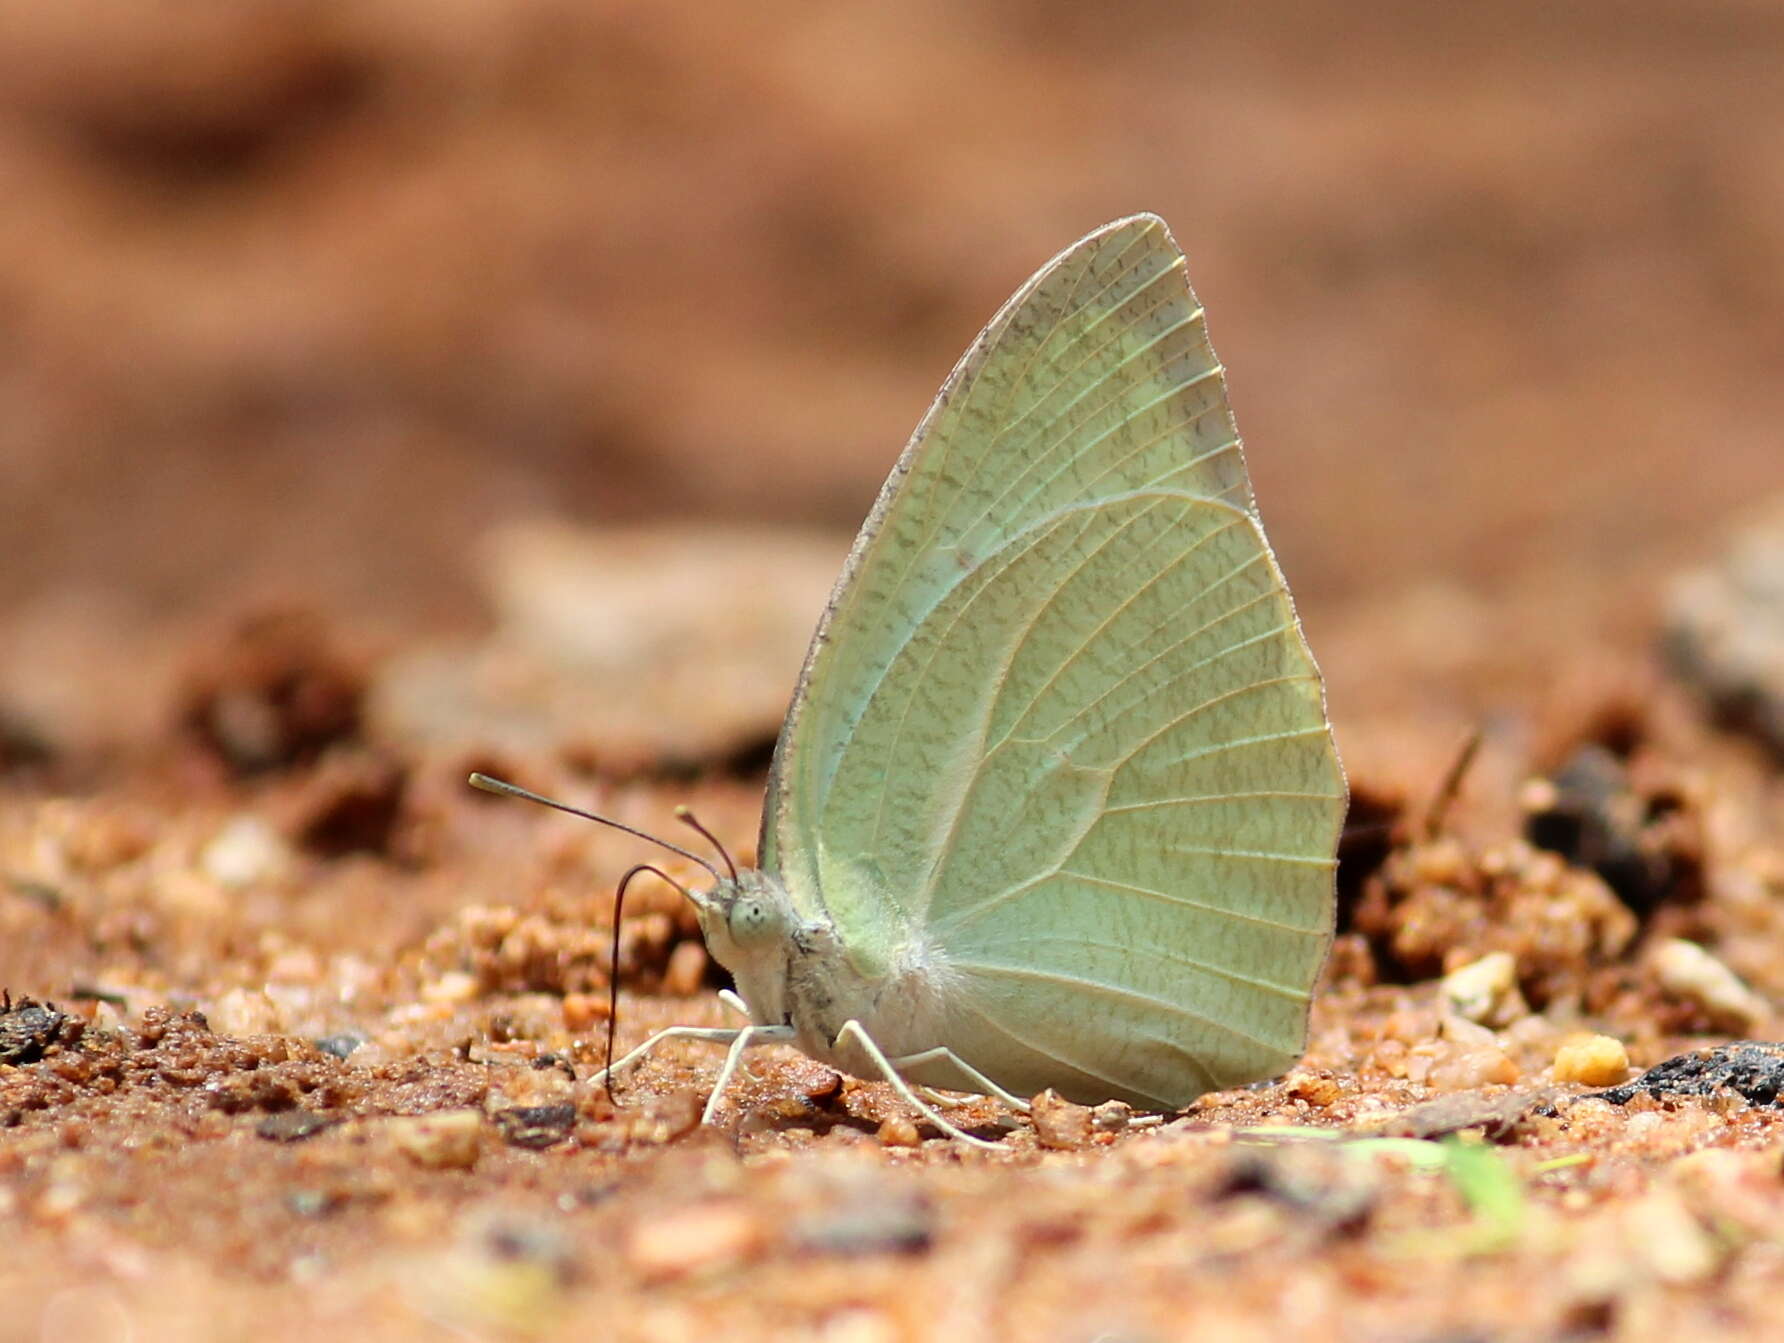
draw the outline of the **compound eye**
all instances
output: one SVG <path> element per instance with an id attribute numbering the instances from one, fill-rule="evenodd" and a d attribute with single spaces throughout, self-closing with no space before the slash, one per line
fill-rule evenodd
<path id="1" fill-rule="evenodd" d="M 741 899 L 732 907 L 729 917 L 730 929 L 733 939 L 740 943 L 759 940 L 770 931 L 772 923 L 771 915 L 763 902 L 755 899 Z"/>

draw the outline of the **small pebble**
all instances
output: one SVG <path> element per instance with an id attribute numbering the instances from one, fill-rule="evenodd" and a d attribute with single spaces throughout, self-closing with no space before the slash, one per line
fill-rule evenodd
<path id="1" fill-rule="evenodd" d="M 365 1037 L 355 1032 L 344 1032 L 318 1038 L 313 1042 L 319 1050 L 336 1058 L 345 1060 L 366 1043 Z"/>
<path id="2" fill-rule="evenodd" d="M 241 815 L 232 819 L 205 846 L 199 857 L 200 866 L 211 879 L 229 889 L 240 890 L 277 881 L 291 870 L 293 859 L 289 847 L 272 827 L 257 816 Z"/>
<path id="3" fill-rule="evenodd" d="M 386 1131 L 395 1146 L 418 1164 L 429 1169 L 469 1169 L 476 1164 L 480 1152 L 483 1117 L 477 1110 L 459 1110 L 416 1116 L 397 1116 L 386 1121 Z"/>
<path id="4" fill-rule="evenodd" d="M 295 1142 L 312 1137 L 332 1126 L 336 1121 L 322 1115 L 302 1110 L 287 1110 L 267 1116 L 256 1125 L 255 1132 L 261 1138 L 277 1142 Z"/>
<path id="5" fill-rule="evenodd" d="M 563 997 L 561 1009 L 565 1028 L 574 1033 L 582 1033 L 592 1029 L 596 1024 L 607 1019 L 610 1010 L 606 997 L 584 993 L 568 993 Z"/>
<path id="6" fill-rule="evenodd" d="M 206 1017 L 213 1031 L 225 1035 L 239 1036 L 281 1033 L 286 1027 L 285 1019 L 277 1004 L 263 991 L 237 986 L 226 991 L 206 1006 Z"/>
<path id="7" fill-rule="evenodd" d="M 842 1074 L 830 1069 L 824 1069 L 819 1072 L 802 1076 L 800 1080 L 801 1094 L 806 1105 L 820 1108 L 832 1105 L 839 1101 L 845 1090 L 845 1080 Z"/>
<path id="8" fill-rule="evenodd" d="M 704 1102 L 703 1095 L 690 1088 L 685 1088 L 664 1096 L 654 1097 L 643 1109 L 629 1109 L 625 1112 L 629 1117 L 628 1132 L 634 1141 L 653 1144 L 667 1143 L 700 1128 Z"/>
<path id="9" fill-rule="evenodd" d="M 1441 990 L 1444 1001 L 1452 1012 L 1470 1021 L 1485 1024 L 1504 1025 L 1528 1012 L 1518 992 L 1516 960 L 1509 952 L 1499 951 L 1484 956 L 1449 973 L 1442 981 Z"/>
<path id="10" fill-rule="evenodd" d="M 554 1066 L 517 1068 L 510 1065 L 492 1072 L 491 1096 L 485 1108 L 506 1107 L 543 1107 L 573 1102 L 577 1095 L 575 1079 L 562 1069 Z"/>
<path id="11" fill-rule="evenodd" d="M 1415 880 L 1422 884 L 1453 885 L 1462 880 L 1468 866 L 1466 851 L 1458 841 L 1449 837 L 1440 837 L 1417 846 L 1412 853 L 1411 864 Z"/>
<path id="12" fill-rule="evenodd" d="M 916 1125 L 907 1115 L 893 1115 L 880 1124 L 877 1135 L 882 1146 L 891 1147 L 914 1148 L 920 1143 L 920 1135 Z"/>
<path id="13" fill-rule="evenodd" d="M 1702 1224 L 1714 1226 L 1725 1236 L 1732 1232 L 1736 1238 L 1770 1240 L 1770 1228 L 1775 1219 L 1776 1194 L 1780 1176 L 1780 1153 L 1776 1148 L 1766 1151 L 1741 1151 L 1725 1148 L 1703 1148 L 1671 1162 L 1664 1177 Z"/>
<path id="14" fill-rule="evenodd" d="M 1624 1044 L 1613 1037 L 1600 1034 L 1573 1037 L 1563 1042 L 1555 1054 L 1553 1072 L 1556 1081 L 1596 1087 L 1613 1086 L 1627 1079 L 1629 1071 L 1629 1058 Z"/>
<path id="15" fill-rule="evenodd" d="M 755 1256 L 767 1241 L 764 1229 L 756 1214 L 745 1207 L 723 1203 L 710 1203 L 667 1213 L 634 1226 L 626 1237 L 625 1254 L 632 1268 L 647 1279 L 663 1280 L 720 1270 Z"/>
<path id="16" fill-rule="evenodd" d="M 1342 1096 L 1342 1090 L 1334 1078 L 1323 1072 L 1309 1072 L 1295 1071 L 1283 1079 L 1284 1088 L 1289 1096 L 1320 1108 L 1328 1107 Z"/>
<path id="17" fill-rule="evenodd" d="M 421 986 L 420 996 L 425 1002 L 433 1004 L 455 1005 L 469 1002 L 476 998 L 481 990 L 477 976 L 464 971 L 451 970 L 443 973 L 436 979 Z"/>
<path id="18" fill-rule="evenodd" d="M 1110 1100 L 1091 1109 L 1092 1125 L 1097 1131 L 1111 1133 L 1124 1131 L 1133 1121 L 1133 1109 L 1127 1103 L 1117 1100 Z M 1337 1084 L 1331 1083 L 1335 1094 Z M 1329 1083 L 1331 1079 L 1324 1079 Z"/>
<path id="19" fill-rule="evenodd" d="M 1769 1006 L 1716 957 L 1696 943 L 1674 938 L 1663 941 L 1652 952 L 1650 964 L 1662 988 L 1671 995 L 1695 1003 L 1719 1023 L 1742 1032 L 1752 1033 L 1771 1016 Z"/>
<path id="20" fill-rule="evenodd" d="M 86 1201 L 88 1192 L 85 1182 L 71 1178 L 53 1178 L 46 1186 L 36 1202 L 35 1213 L 40 1220 L 52 1223 L 62 1222 L 78 1211 Z"/>
<path id="21" fill-rule="evenodd" d="M 1038 1139 L 1043 1146 L 1058 1150 L 1075 1150 L 1086 1146 L 1092 1138 L 1093 1113 L 1090 1108 L 1067 1101 L 1049 1088 L 1033 1098 L 1030 1116 Z"/>
<path id="22" fill-rule="evenodd" d="M 64 849 L 69 863 L 78 870 L 93 873 L 105 872 L 141 857 L 152 847 L 152 834 L 140 824 L 121 815 L 103 813 L 86 819 L 85 823 L 74 827 L 66 837 Z"/>
<path id="23" fill-rule="evenodd" d="M 1428 1080 L 1430 1086 L 1437 1091 L 1466 1091 L 1490 1084 L 1510 1085 L 1520 1080 L 1521 1073 L 1515 1062 L 1495 1044 L 1459 1048 L 1447 1058 L 1433 1064 Z"/>
<path id="24" fill-rule="evenodd" d="M 1497 1034 L 1489 1028 L 1457 1015 L 1452 1014 L 1442 1018 L 1438 1024 L 1438 1037 L 1443 1041 L 1466 1047 L 1480 1047 L 1497 1046 L 1499 1042 Z"/>

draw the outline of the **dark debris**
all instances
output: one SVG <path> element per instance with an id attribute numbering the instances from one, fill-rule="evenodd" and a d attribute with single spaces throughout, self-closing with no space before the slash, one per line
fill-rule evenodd
<path id="1" fill-rule="evenodd" d="M 543 1150 L 571 1137 L 577 1118 L 576 1107 L 568 1102 L 550 1105 L 515 1107 L 496 1111 L 492 1117 L 509 1145 L 534 1150 Z"/>
<path id="2" fill-rule="evenodd" d="M 1684 798 L 1671 789 L 1638 789 L 1624 760 L 1607 747 L 1594 743 L 1580 747 L 1551 778 L 1535 782 L 1527 797 L 1526 836 L 1533 845 L 1560 854 L 1571 863 L 1593 869 L 1631 910 L 1644 917 L 1664 903 L 1694 904 L 1703 892 L 1701 837 Z"/>
<path id="3" fill-rule="evenodd" d="M 1703 698 L 1719 721 L 1768 745 L 1777 759 L 1784 760 L 1784 508 L 1774 505 L 1769 515 L 1740 533 L 1716 563 L 1679 578 L 1671 595 L 1662 652 L 1675 675 Z"/>
<path id="4" fill-rule="evenodd" d="M 25 1064 L 38 1061 L 54 1048 L 72 1047 L 84 1033 L 85 1023 L 60 1012 L 54 1004 L 23 997 L 15 1002 L 7 993 L 0 996 L 0 1064 Z"/>
<path id="5" fill-rule="evenodd" d="M 338 858 L 356 852 L 402 858 L 404 807 L 409 785 L 407 769 L 396 761 L 372 750 L 339 748 L 329 753 L 288 801 L 285 828 L 299 847 L 322 858 Z"/>
<path id="6" fill-rule="evenodd" d="M 178 710 L 181 733 L 236 775 L 247 775 L 312 762 L 331 744 L 355 738 L 358 734 L 365 675 L 355 661 L 340 651 L 326 621 L 314 611 L 278 609 L 250 615 L 187 670 Z"/>
<path id="7" fill-rule="evenodd" d="M 1780 1093 L 1784 1090 L 1784 1044 L 1752 1041 L 1744 1041 L 1698 1050 L 1668 1059 L 1632 1081 L 1597 1093 L 1605 1100 L 1625 1105 L 1641 1094 L 1660 1095 L 1711 1096 L 1723 1091 L 1733 1091 L 1753 1104 L 1778 1105 Z"/>

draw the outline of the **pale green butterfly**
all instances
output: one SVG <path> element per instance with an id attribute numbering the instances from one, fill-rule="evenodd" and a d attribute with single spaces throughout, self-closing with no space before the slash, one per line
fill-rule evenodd
<path id="1" fill-rule="evenodd" d="M 658 1034 L 615 1067 L 672 1036 L 730 1044 L 706 1119 L 750 1044 L 782 1041 L 858 1077 L 885 1079 L 944 1131 L 968 1137 L 913 1094 L 912 1085 L 992 1094 L 1015 1106 L 1047 1087 L 1085 1104 L 1117 1099 L 1157 1111 L 1286 1070 L 1304 1050 L 1311 990 L 1333 935 L 1335 853 L 1347 792 L 1324 709 L 1322 684 L 1257 515 L 1223 380 L 1179 250 L 1161 219 L 1144 213 L 1106 225 L 1054 257 L 1003 306 L 957 365 L 892 471 L 856 541 L 814 638 L 773 758 L 756 869 L 732 874 L 693 899 L 710 953 L 731 972 L 751 1024 L 736 1030 L 680 1027 Z"/>

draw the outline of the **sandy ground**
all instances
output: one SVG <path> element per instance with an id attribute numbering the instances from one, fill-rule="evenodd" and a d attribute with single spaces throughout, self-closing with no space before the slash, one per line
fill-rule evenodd
<path id="1" fill-rule="evenodd" d="M 355 8 L 48 6 L 8 23 L 0 81 L 0 989 L 0 1339 L 662 1338 L 976 1339 L 1770 1337 L 1784 1285 L 1784 1065 L 1773 1048 L 1708 1054 L 1662 1085 L 1615 1088 L 1681 1053 L 1779 1038 L 1784 989 L 1784 786 L 1764 731 L 1784 700 L 1764 622 L 1784 542 L 1733 539 L 1783 491 L 1784 20 L 1760 3 L 1376 7 L 1031 6 L 426 6 L 378 0 Z M 707 1130 L 696 1123 L 718 1060 L 700 1045 L 664 1049 L 616 1097 L 594 1087 L 617 968 L 622 1043 L 669 1023 L 721 1024 L 718 975 L 674 892 L 635 888 L 611 963 L 612 887 L 641 851 L 625 837 L 469 792 L 466 771 L 484 767 L 659 830 L 686 802 L 740 855 L 753 852 L 765 759 L 810 626 L 851 531 L 938 380 L 988 313 L 1037 263 L 1096 223 L 1143 207 L 1172 221 L 1228 368 L 1262 508 L 1322 666 L 1355 797 L 1336 945 L 1300 1067 L 1152 1124 L 1062 1104 L 1027 1120 L 977 1102 L 963 1120 L 1000 1149 L 973 1151 L 910 1122 L 887 1091 L 767 1050 Z M 1472 732 L 1481 746 L 1449 805 L 1440 782 Z"/>

